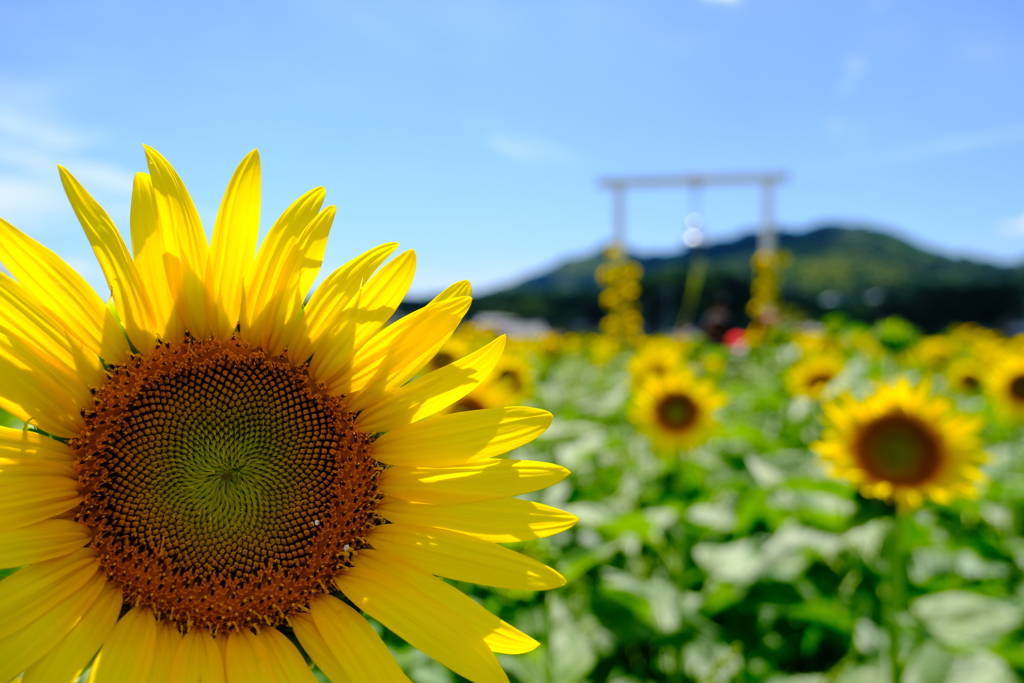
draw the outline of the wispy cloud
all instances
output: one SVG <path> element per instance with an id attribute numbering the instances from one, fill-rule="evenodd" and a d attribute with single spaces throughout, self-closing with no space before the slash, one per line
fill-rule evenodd
<path id="1" fill-rule="evenodd" d="M 924 160 L 931 158 L 956 155 L 1024 143 L 1024 122 L 1017 123 L 937 137 L 931 139 L 894 148 L 876 155 L 877 160 L 883 163 L 900 163 Z"/>
<path id="2" fill-rule="evenodd" d="M 937 158 L 950 157 L 1024 144 L 1024 121 L 1005 125 L 945 135 L 897 146 L 854 154 L 819 167 L 809 167 L 804 170 L 804 174 L 811 177 L 826 177 L 857 169 L 922 162 Z M 838 132 L 826 126 L 826 133 Z"/>
<path id="3" fill-rule="evenodd" d="M 0 108 L 0 137 L 10 139 L 16 139 L 27 145 L 47 149 L 54 149 L 65 150 L 79 146 L 85 141 L 81 135 L 55 126 L 49 125 L 14 109 L 6 108 Z"/>
<path id="4" fill-rule="evenodd" d="M 518 163 L 551 163 L 564 162 L 571 159 L 572 155 L 565 147 L 550 141 L 530 136 L 503 134 L 493 134 L 487 140 L 487 145 L 492 151 L 505 158 Z"/>
<path id="5" fill-rule="evenodd" d="M 121 193 L 131 186 L 133 174 L 114 165 L 89 158 L 89 149 L 96 141 L 96 136 L 47 121 L 45 116 L 19 109 L 9 106 L 0 106 L 0 215 L 28 229 L 44 225 L 55 216 L 66 210 L 66 201 L 62 192 L 56 169 L 58 163 L 68 166 L 80 181 L 93 192 L 115 191 Z"/>
<path id="6" fill-rule="evenodd" d="M 1001 234 L 1009 236 L 1024 236 L 1024 211 L 1016 216 L 1005 218 L 997 222 L 997 229 Z"/>
<path id="7" fill-rule="evenodd" d="M 869 61 L 866 56 L 858 54 L 854 54 L 846 57 L 843 63 L 840 77 L 836 84 L 835 89 L 836 94 L 841 97 L 849 97 L 856 93 L 860 87 L 869 70 Z"/>

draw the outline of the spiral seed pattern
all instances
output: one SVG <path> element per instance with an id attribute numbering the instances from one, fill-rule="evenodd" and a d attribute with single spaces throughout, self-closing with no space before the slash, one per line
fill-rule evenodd
<path id="1" fill-rule="evenodd" d="M 120 585 L 128 604 L 146 606 L 185 629 L 193 624 L 214 630 L 283 624 L 289 612 L 305 609 L 313 595 L 333 590 L 332 579 L 366 543 L 366 536 L 377 522 L 377 480 L 381 468 L 369 454 L 371 439 L 354 428 L 354 415 L 345 410 L 343 398 L 327 395 L 309 379 L 305 367 L 295 368 L 284 358 L 270 358 L 238 341 L 198 341 L 187 337 L 179 344 L 166 344 L 111 371 L 105 385 L 96 392 L 94 409 L 86 413 L 87 432 L 73 443 L 84 496 L 77 519 L 94 530 L 93 542 L 109 579 Z"/>

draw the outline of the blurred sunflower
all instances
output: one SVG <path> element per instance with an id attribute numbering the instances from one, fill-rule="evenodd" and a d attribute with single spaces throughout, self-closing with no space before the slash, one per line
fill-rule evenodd
<path id="1" fill-rule="evenodd" d="M 584 348 L 593 363 L 598 366 L 603 366 L 608 363 L 623 350 L 624 344 L 620 336 L 610 334 L 600 334 L 588 335 L 584 343 Z"/>
<path id="2" fill-rule="evenodd" d="M 954 342 L 948 335 L 936 334 L 923 337 L 913 346 L 907 352 L 910 362 L 925 368 L 934 369 L 939 368 L 949 363 L 956 352 Z"/>
<path id="3" fill-rule="evenodd" d="M 930 395 L 928 385 L 914 386 L 904 379 L 893 384 L 880 386 L 873 395 L 861 402 L 848 394 L 825 405 L 823 439 L 811 445 L 825 460 L 831 476 L 844 479 L 858 486 L 863 496 L 891 502 L 902 508 L 920 507 L 926 497 L 943 505 L 956 498 L 974 498 L 977 494 L 977 485 L 985 478 L 979 467 L 988 457 L 980 448 L 978 434 L 983 424 L 981 418 L 959 414 L 948 399 Z"/>
<path id="4" fill-rule="evenodd" d="M 431 360 L 427 366 L 431 369 L 438 369 L 447 365 L 463 357 L 469 353 L 472 347 L 471 342 L 466 335 L 456 333 L 449 339 L 445 343 L 437 353 Z"/>
<path id="5" fill-rule="evenodd" d="M 254 256 L 259 226 L 260 164 L 254 151 L 238 166 L 220 206 L 210 246 L 184 184 L 163 157 L 147 147 L 149 172 L 136 175 L 131 210 L 131 252 L 104 210 L 64 168 L 60 170 L 65 189 L 113 291 L 109 307 L 66 262 L 7 223 L 0 220 L 0 258 L 13 276 L 0 275 L 0 406 L 33 427 L 25 430 L 0 429 L 0 567 L 24 567 L 0 583 L 0 682 L 24 673 L 21 683 L 70 683 L 91 663 L 91 683 L 121 681 L 314 683 L 304 651 L 332 681 L 408 681 L 360 610 L 471 682 L 508 681 L 493 653 L 526 653 L 538 644 L 436 576 L 524 591 L 561 586 L 560 574 L 499 544 L 556 534 L 574 523 L 572 515 L 512 496 L 559 482 L 568 472 L 554 465 L 494 458 L 536 437 L 551 421 L 546 411 L 515 407 L 430 418 L 483 382 L 501 355 L 504 339 L 409 383 L 451 335 L 470 304 L 468 282 L 456 283 L 420 310 L 386 327 L 412 280 L 415 260 L 411 250 L 380 267 L 397 245 L 379 246 L 334 271 L 302 306 L 320 267 L 335 207 L 322 208 L 323 188 L 306 193 L 281 215 Z"/>
<path id="6" fill-rule="evenodd" d="M 664 375 L 681 366 L 683 362 L 683 345 L 677 341 L 664 337 L 647 337 L 630 362 L 629 369 L 633 382 L 642 382 L 649 375 Z"/>
<path id="7" fill-rule="evenodd" d="M 812 329 L 802 329 L 792 336 L 792 342 L 799 346 L 805 356 L 837 351 L 839 347 L 839 342 L 835 337 L 824 330 Z"/>
<path id="8" fill-rule="evenodd" d="M 952 361 L 946 369 L 946 377 L 953 388 L 964 393 L 977 393 L 982 387 L 987 369 L 985 364 L 977 358 L 971 357 L 961 357 Z"/>
<path id="9" fill-rule="evenodd" d="M 530 397 L 533 391 L 533 369 L 529 362 L 522 354 L 506 350 L 498 361 L 488 378 L 482 382 L 453 406 L 454 411 L 494 408 L 511 405 L 522 401 Z"/>
<path id="10" fill-rule="evenodd" d="M 728 353 L 719 349 L 717 344 L 715 348 L 707 350 L 701 362 L 704 372 L 711 375 L 722 375 L 728 366 Z"/>
<path id="11" fill-rule="evenodd" d="M 984 383 L 985 388 L 996 410 L 1006 418 L 1017 420 L 1024 419 L 1024 355 L 1012 354 L 997 362 L 990 371 Z"/>
<path id="12" fill-rule="evenodd" d="M 650 375 L 636 390 L 628 414 L 630 421 L 640 430 L 648 435 L 659 450 L 670 452 L 695 446 L 708 437 L 718 425 L 712 414 L 727 403 L 727 398 L 710 380 L 698 378 L 688 371 L 680 369 L 664 375 Z"/>
<path id="13" fill-rule="evenodd" d="M 785 382 L 789 393 L 794 396 L 803 395 L 818 398 L 828 383 L 840 373 L 844 366 L 844 361 L 840 356 L 829 354 L 824 354 L 805 358 L 793 365 L 785 374 Z"/>

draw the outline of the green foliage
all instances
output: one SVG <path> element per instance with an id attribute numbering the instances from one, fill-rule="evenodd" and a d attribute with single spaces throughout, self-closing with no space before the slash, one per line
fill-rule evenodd
<path id="1" fill-rule="evenodd" d="M 544 593 L 523 593 L 459 584 L 488 608 L 542 642 L 536 652 L 500 658 L 514 683 L 625 683 L 672 682 L 872 683 L 888 681 L 888 636 L 884 627 L 892 508 L 860 496 L 851 486 L 828 478 L 807 446 L 820 435 L 817 403 L 785 395 L 780 377 L 798 353 L 792 345 L 780 344 L 733 358 L 720 384 L 732 399 L 721 415 L 721 432 L 701 447 L 672 458 L 661 458 L 624 418 L 629 392 L 624 354 L 602 368 L 583 355 L 566 355 L 549 366 L 538 385 L 534 403 L 556 414 L 550 430 L 511 457 L 558 462 L 573 471 L 569 479 L 530 498 L 574 512 L 581 520 L 571 531 L 514 547 L 557 568 L 569 581 L 565 587 Z M 1024 462 L 1019 430 L 991 431 L 991 481 L 981 499 L 940 507 L 929 504 L 906 519 L 908 602 L 899 613 L 901 658 L 906 662 L 905 682 L 1014 681 L 1024 674 Z M 389 635 L 388 641 L 417 683 L 453 682 L 459 679 Z M 891 362 L 849 364 L 839 384 L 858 393 L 891 370 Z"/>
<path id="2" fill-rule="evenodd" d="M 918 340 L 920 333 L 914 325 L 901 316 L 893 315 L 877 321 L 873 327 L 873 332 L 883 346 L 890 351 L 898 352 L 908 348 Z"/>

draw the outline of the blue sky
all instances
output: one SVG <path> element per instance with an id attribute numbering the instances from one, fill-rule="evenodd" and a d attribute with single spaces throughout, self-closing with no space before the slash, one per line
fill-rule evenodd
<path id="1" fill-rule="evenodd" d="M 63 254 L 101 288 L 102 276 L 60 190 L 55 164 L 63 163 L 84 182 L 126 232 L 132 173 L 146 169 L 141 144 L 154 145 L 177 167 L 210 228 L 224 188 L 237 162 L 254 146 L 261 150 L 264 185 L 263 221 L 266 227 L 299 193 L 322 184 L 339 210 L 325 264 L 333 268 L 372 245 L 392 239 L 417 250 L 420 266 L 414 292 L 425 295 L 466 277 L 485 293 L 572 255 L 593 251 L 610 235 L 609 199 L 596 180 L 610 174 L 781 169 L 791 174 L 777 196 L 778 221 L 799 230 L 825 220 L 874 223 L 931 249 L 1002 263 L 1024 262 L 1024 3 L 999 1 L 679 0 L 526 0 L 245 3 L 31 2 L 5 0 L 0 35 L 0 215 Z M 683 191 L 649 191 L 631 196 L 629 241 L 637 251 L 679 251 L 683 218 L 695 205 Z M 754 189 L 707 190 L 698 199 L 710 239 L 730 239 L 756 222 L 760 205 Z"/>

